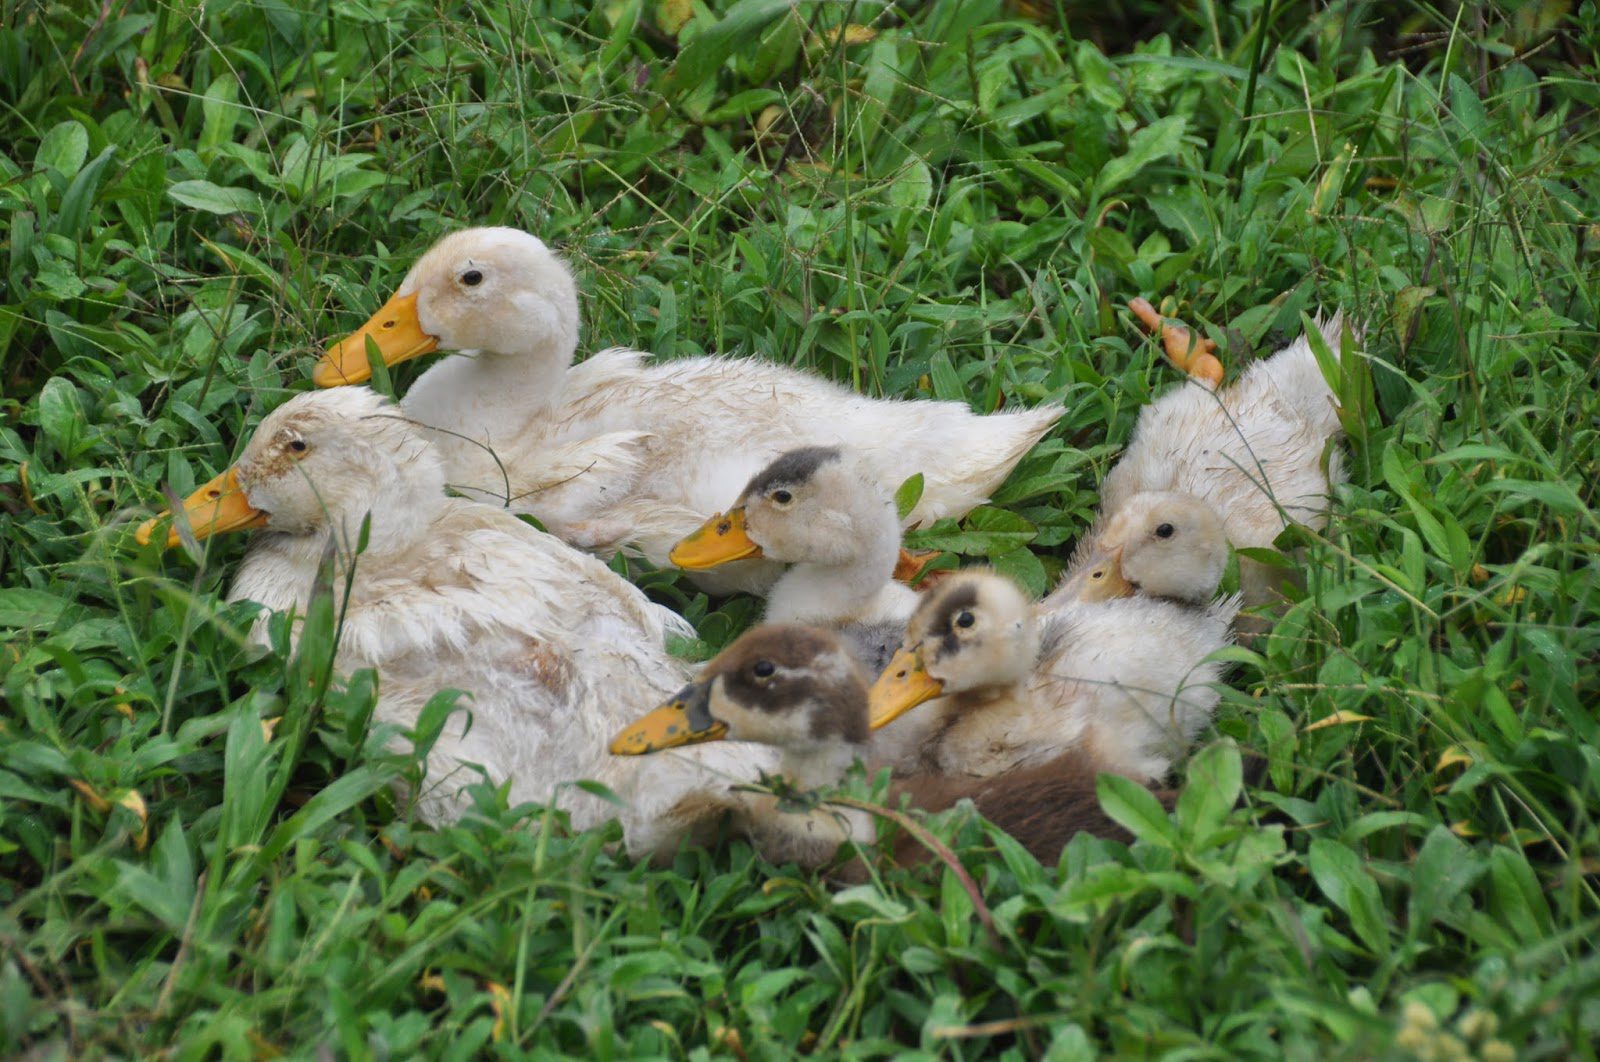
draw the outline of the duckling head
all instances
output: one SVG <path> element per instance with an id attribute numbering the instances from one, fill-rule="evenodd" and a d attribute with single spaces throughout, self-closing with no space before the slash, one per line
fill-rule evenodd
<path id="1" fill-rule="evenodd" d="M 1097 536 L 1095 551 L 1070 579 L 1067 597 L 1087 602 L 1129 596 L 1136 592 L 1186 603 L 1203 604 L 1215 594 L 1227 563 L 1228 545 L 1222 522 L 1215 510 L 1199 496 L 1178 492 L 1145 492 L 1132 496 Z"/>
<path id="2" fill-rule="evenodd" d="M 510 227 L 484 227 L 463 230 L 444 237 L 417 260 L 393 296 L 356 332 L 330 346 L 312 374 L 319 388 L 361 383 L 371 376 L 365 341 L 373 340 L 384 363 L 391 366 L 441 349 L 513 356 L 544 356 L 568 365 L 576 348 L 580 324 L 577 288 L 568 266 L 537 237 Z"/>
<path id="3" fill-rule="evenodd" d="M 366 514 L 373 513 L 372 540 L 381 541 L 422 525 L 417 516 L 443 499 L 445 478 L 442 463 L 419 431 L 388 401 L 365 387 L 299 394 L 263 419 L 235 465 L 191 494 L 184 502 L 184 512 L 197 540 L 228 531 L 262 528 L 293 535 L 316 533 L 331 527 L 354 536 Z M 136 536 L 142 545 L 150 540 L 157 525 L 170 514 L 164 513 L 141 526 Z M 181 541 L 174 527 L 165 540 L 169 548 Z"/>
<path id="4" fill-rule="evenodd" d="M 677 566 L 697 571 L 748 557 L 764 557 L 782 562 L 835 566 L 852 565 L 869 556 L 882 556 L 886 580 L 899 550 L 900 527 L 892 496 L 853 454 L 838 447 L 814 446 L 787 451 L 753 476 L 728 514 L 717 514 L 675 546 L 669 556 Z"/>
<path id="5" fill-rule="evenodd" d="M 880 728 L 921 703 L 938 697 L 968 692 L 1009 689 L 1031 674 L 1040 650 L 1040 632 L 1034 617 L 1035 603 L 1016 583 L 991 571 L 967 570 L 949 578 L 927 593 L 910 619 L 903 645 L 870 690 L 870 721 L 873 729 Z"/>
<path id="6" fill-rule="evenodd" d="M 698 678 L 667 702 L 620 732 L 609 746 L 613 754 L 634 755 L 724 738 L 776 746 L 791 754 L 821 747 L 858 746 L 868 740 L 866 680 L 848 649 L 830 631 L 791 625 L 767 625 L 752 629 L 707 663 Z"/>

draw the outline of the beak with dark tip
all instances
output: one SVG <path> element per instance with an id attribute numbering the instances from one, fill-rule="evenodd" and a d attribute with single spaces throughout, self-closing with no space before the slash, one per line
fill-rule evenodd
<path id="1" fill-rule="evenodd" d="M 703 743 L 723 739 L 727 733 L 727 727 L 711 717 L 709 710 L 710 689 L 714 678 L 687 685 L 671 699 L 620 731 L 608 746 L 612 755 L 642 755 L 674 747 Z"/>
<path id="2" fill-rule="evenodd" d="M 869 693 L 869 721 L 872 729 L 877 730 L 919 705 L 943 694 L 943 683 L 928 674 L 920 651 L 901 647 L 876 680 Z"/>
<path id="3" fill-rule="evenodd" d="M 439 348 L 438 338 L 423 331 L 417 312 L 417 293 L 403 296 L 395 295 L 357 331 L 330 346 L 314 370 L 312 378 L 315 385 L 323 388 L 367 382 L 372 375 L 366 351 L 366 341 L 369 337 L 375 342 L 384 363 L 389 366 L 433 352 Z"/>
<path id="4" fill-rule="evenodd" d="M 236 468 L 231 468 L 192 493 L 183 503 L 184 514 L 197 541 L 214 535 L 231 531 L 266 527 L 268 517 L 266 513 L 251 506 L 238 482 Z M 150 543 L 158 524 L 171 516 L 171 512 L 164 512 L 140 526 L 135 537 L 141 546 Z M 175 526 L 169 528 L 164 548 L 173 548 L 182 541 Z"/>
<path id="5" fill-rule="evenodd" d="M 677 567 L 688 570 L 704 570 L 737 560 L 762 556 L 761 547 L 752 540 L 747 533 L 745 508 L 740 505 L 725 514 L 714 515 L 695 531 L 678 542 L 669 553 L 669 560 Z"/>
<path id="6" fill-rule="evenodd" d="M 1123 548 L 1119 546 L 1114 549 L 1097 552 L 1090 556 L 1085 564 L 1069 579 L 1067 597 L 1083 602 L 1098 602 L 1131 596 L 1135 591 L 1136 587 L 1123 576 L 1121 568 Z"/>

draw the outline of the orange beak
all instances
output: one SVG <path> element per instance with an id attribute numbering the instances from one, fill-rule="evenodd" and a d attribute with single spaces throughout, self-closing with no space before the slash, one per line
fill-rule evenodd
<path id="1" fill-rule="evenodd" d="M 901 647 L 874 683 L 869 693 L 870 726 L 874 731 L 881 728 L 917 706 L 942 694 L 944 684 L 927 673 L 920 651 Z"/>
<path id="2" fill-rule="evenodd" d="M 375 342 L 384 364 L 390 366 L 438 350 L 438 339 L 423 331 L 417 312 L 417 294 L 394 295 L 360 329 L 329 347 L 313 372 L 313 383 L 322 388 L 363 383 L 371 378 L 371 369 L 367 359 L 366 342 L 369 337 Z"/>
<path id="3" fill-rule="evenodd" d="M 712 568 L 737 560 L 762 556 L 761 547 L 748 537 L 744 506 L 739 506 L 724 514 L 716 514 L 706 521 L 702 526 L 675 545 L 669 554 L 669 560 L 681 569 L 700 570 Z"/>
<path id="4" fill-rule="evenodd" d="M 1121 572 L 1122 546 L 1113 549 L 1099 551 L 1090 556 L 1086 564 L 1070 577 L 1068 596 L 1082 602 L 1097 602 L 1132 596 L 1134 588 Z"/>
<path id="5" fill-rule="evenodd" d="M 184 516 L 198 541 L 220 533 L 264 527 L 267 523 L 267 514 L 251 506 L 238 482 L 236 468 L 230 468 L 191 494 L 183 503 Z M 150 543 L 158 524 L 171 516 L 171 512 L 164 512 L 140 526 L 135 537 L 141 546 Z M 175 524 L 169 528 L 165 548 L 173 548 L 182 541 Z"/>

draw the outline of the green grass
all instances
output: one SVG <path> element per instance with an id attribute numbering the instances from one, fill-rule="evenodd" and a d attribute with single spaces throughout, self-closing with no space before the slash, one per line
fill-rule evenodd
<path id="1" fill-rule="evenodd" d="M 600 2 L 210 3 L 10 4 L 0 35 L 0 628 L 0 1052 L 249 1056 L 327 1048 L 351 1056 L 564 1050 L 575 1055 L 889 1053 L 900 1043 L 938 1054 L 1420 1057 L 1593 1056 L 1600 1033 L 1600 680 L 1597 351 L 1600 13 L 1594 4 L 1035 3 L 1036 17 L 984 0 L 919 4 Z M 671 357 L 721 350 L 800 364 L 875 394 L 961 398 L 979 408 L 1064 401 L 1066 422 L 965 527 L 924 533 L 1042 587 L 1061 565 L 1142 402 L 1176 380 L 1120 308 L 1143 293 L 1205 329 L 1235 369 L 1295 334 L 1306 311 L 1340 306 L 1367 326 L 1345 390 L 1352 474 L 1326 538 L 1310 537 L 1307 593 L 1237 665 L 1210 750 L 1175 821 L 1151 820 L 1131 850 L 1080 839 L 1049 869 L 971 821 L 947 826 L 998 928 L 991 943 L 953 876 L 900 873 L 845 894 L 733 844 L 650 872 L 611 852 L 615 829 L 570 836 L 540 808 L 509 808 L 487 788 L 469 822 L 435 833 L 396 813 L 387 785 L 416 768 L 369 733 L 371 676 L 329 680 L 326 637 L 293 659 L 244 647 L 247 610 L 218 603 L 243 543 L 215 541 L 199 565 L 132 544 L 132 525 L 225 466 L 262 413 L 301 388 L 322 341 L 365 320 L 432 238 L 481 221 L 531 227 L 573 257 L 587 293 L 585 349 L 628 343 Z M 749 602 L 706 602 L 665 573 L 641 577 L 720 645 L 750 620 Z M 1266 776 L 1226 811 L 1237 759 L 1233 744 L 1268 756 Z"/>

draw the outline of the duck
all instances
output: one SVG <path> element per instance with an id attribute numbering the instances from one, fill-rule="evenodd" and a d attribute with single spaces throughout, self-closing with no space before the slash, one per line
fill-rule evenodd
<path id="1" fill-rule="evenodd" d="M 1046 612 L 1071 602 L 1099 602 L 1135 595 L 1191 606 L 1206 606 L 1215 595 L 1226 570 L 1229 554 L 1225 521 L 1207 501 L 1192 494 L 1170 491 L 1146 491 L 1131 496 L 1086 537 L 1060 586 L 1041 604 Z"/>
<path id="2" fill-rule="evenodd" d="M 852 652 L 831 630 L 790 624 L 767 624 L 751 629 L 708 663 L 690 685 L 616 734 L 609 748 L 617 756 L 643 756 L 703 742 L 757 743 L 778 750 L 777 777 L 796 791 L 826 790 L 839 784 L 853 765 L 869 756 L 870 718 L 868 679 Z M 1098 764 L 1079 749 L 1029 769 L 982 780 L 925 774 L 894 779 L 889 803 L 933 814 L 970 799 L 980 814 L 1016 839 L 1040 861 L 1055 864 L 1066 844 L 1080 832 L 1128 842 L 1132 837 L 1101 809 L 1095 791 Z M 718 807 L 769 862 L 816 867 L 833 862 L 842 845 L 869 846 L 878 839 L 876 818 L 861 806 L 808 806 L 765 792 L 706 792 L 676 808 L 675 813 L 703 819 L 709 807 Z M 919 846 L 902 834 L 892 853 L 896 862 L 919 862 Z"/>
<path id="3" fill-rule="evenodd" d="M 1136 594 L 1042 609 L 1017 583 L 990 570 L 974 568 L 958 572 L 928 592 L 909 621 L 903 645 L 870 689 L 871 726 L 882 729 L 914 709 L 930 717 L 910 765 L 935 773 L 990 777 L 1037 765 L 1075 749 L 1093 758 L 1103 769 L 1149 784 L 1163 779 L 1209 721 L 1218 701 L 1223 668 L 1211 655 L 1232 643 L 1230 625 L 1238 608 L 1237 596 L 1200 607 Z"/>
<path id="4" fill-rule="evenodd" d="M 1128 448 L 1101 483 L 1099 514 L 1065 577 L 1069 584 L 1080 566 L 1091 564 L 1105 551 L 1096 541 L 1136 496 L 1151 492 L 1180 493 L 1204 499 L 1221 516 L 1226 536 L 1235 548 L 1270 548 L 1290 521 L 1321 531 L 1327 527 L 1332 490 L 1345 479 L 1338 405 L 1305 335 L 1268 357 L 1251 364 L 1233 384 L 1222 386 L 1222 366 L 1204 343 L 1182 362 L 1170 340 L 1182 330 L 1174 329 L 1168 339 L 1169 356 L 1192 373 L 1187 380 L 1140 411 Z M 1240 557 L 1240 589 L 1246 609 L 1280 600 L 1281 569 Z M 1322 339 L 1337 358 L 1345 321 L 1338 313 L 1316 324 Z M 1147 304 L 1141 317 L 1159 321 Z"/>
<path id="5" fill-rule="evenodd" d="M 906 520 L 913 525 L 961 515 L 987 499 L 1065 411 L 1058 405 L 979 416 L 962 403 L 868 399 L 822 378 L 764 360 L 704 356 L 651 363 L 639 351 L 611 348 L 573 365 L 580 325 L 578 290 L 568 265 L 531 232 L 487 226 L 450 233 L 419 257 L 392 297 L 359 330 L 328 348 L 312 374 L 319 388 L 358 384 L 369 378 L 368 341 L 388 366 L 441 350 L 453 351 L 414 381 L 401 405 L 407 415 L 436 430 L 451 484 L 458 492 L 533 516 L 567 542 L 606 556 L 625 548 L 664 568 L 670 550 L 780 453 L 800 446 L 854 444 L 881 481 L 897 484 L 923 473 L 924 492 Z M 763 591 L 782 569 L 773 562 L 751 559 L 695 576 L 712 592 Z"/>
<path id="6" fill-rule="evenodd" d="M 379 677 L 375 721 L 410 731 L 432 697 L 445 688 L 465 691 L 469 711 L 452 714 L 427 757 L 423 786 L 414 794 L 418 818 L 435 826 L 455 822 L 472 807 L 468 787 L 482 778 L 508 787 L 511 802 L 553 803 L 569 812 L 572 826 L 581 830 L 613 816 L 613 805 L 571 783 L 590 778 L 626 799 L 632 778 L 606 750 L 610 732 L 687 680 L 690 668 L 667 652 L 668 638 L 693 634 L 693 628 L 589 554 L 527 524 L 507 510 L 448 495 L 446 465 L 430 438 L 393 404 L 365 387 L 298 394 L 263 418 L 234 465 L 185 499 L 181 517 L 198 541 L 226 532 L 251 531 L 254 536 L 226 596 L 265 606 L 252 637 L 265 642 L 268 612 L 306 613 L 325 558 L 331 558 L 340 626 L 334 664 L 345 675 L 370 667 Z M 696 770 L 753 779 L 774 765 L 770 749 L 730 745 L 696 764 Z M 148 545 L 167 524 L 166 547 L 179 543 L 178 519 L 164 513 L 139 527 L 137 539 Z M 624 831 L 651 827 L 623 812 Z"/>
<path id="7" fill-rule="evenodd" d="M 667 559 L 678 568 L 697 572 L 751 557 L 761 557 L 787 565 L 767 593 L 763 615 L 764 622 L 827 627 L 839 633 L 873 675 L 887 664 L 917 603 L 918 593 L 893 577 L 901 555 L 901 528 L 893 495 L 854 450 L 837 446 L 810 446 L 787 451 L 754 475 L 725 513 L 717 513 L 672 548 Z"/>

